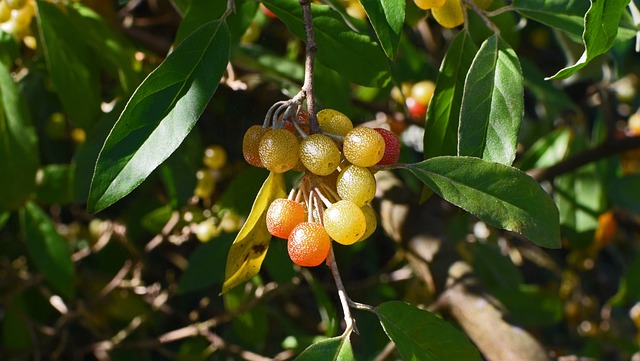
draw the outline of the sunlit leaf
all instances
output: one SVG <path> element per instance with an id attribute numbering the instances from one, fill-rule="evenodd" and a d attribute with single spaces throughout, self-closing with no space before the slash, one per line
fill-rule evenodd
<path id="1" fill-rule="evenodd" d="M 38 143 L 35 130 L 31 124 L 31 118 L 24 98 L 10 75 L 9 70 L 0 62 L 0 175 L 0 212 L 19 207 L 33 190 L 35 186 L 35 176 L 39 162 Z"/>
<path id="2" fill-rule="evenodd" d="M 256 197 L 247 220 L 238 234 L 232 245 L 228 255 L 225 271 L 225 280 L 222 290 L 223 293 L 256 275 L 259 271 L 269 246 L 271 236 L 266 225 L 266 213 L 272 201 L 277 198 L 286 197 L 284 178 L 282 174 L 272 172 L 265 181 L 262 187 Z"/>
<path id="3" fill-rule="evenodd" d="M 406 303 L 398 301 L 389 301 L 375 308 L 375 312 L 388 336 L 395 344 L 403 360 L 440 361 L 483 360 L 477 350 L 465 334 L 428 311 L 419 309 Z"/>
<path id="4" fill-rule="evenodd" d="M 460 121 L 458 131 L 458 155 L 480 157 L 487 160 L 508 165 L 512 164 L 516 154 L 517 138 L 524 111 L 524 90 L 522 82 L 522 71 L 516 54 L 510 46 L 496 34 L 484 42 L 473 61 L 466 78 L 460 113 Z"/>
<path id="5" fill-rule="evenodd" d="M 538 183 L 525 173 L 515 168 L 498 163 L 489 162 L 478 158 L 442 156 L 429 159 L 419 163 L 403 166 L 409 170 L 441 197 L 496 227 L 519 233 L 538 245 L 551 248 L 560 248 L 560 238 L 558 210 L 554 202 Z"/>
<path id="6" fill-rule="evenodd" d="M 589 7 L 587 0 L 547 0 L 543 1 L 537 0 L 514 0 L 512 6 L 521 14 L 527 17 L 547 25 L 564 31 L 576 37 L 580 37 L 583 30 L 584 16 Z"/>
<path id="7" fill-rule="evenodd" d="M 573 134 L 571 130 L 567 128 L 559 128 L 538 139 L 522 156 L 518 162 L 518 168 L 525 171 L 534 168 L 548 167 L 554 165 L 566 157 Z"/>
<path id="8" fill-rule="evenodd" d="M 335 361 L 349 361 L 354 360 L 354 356 L 349 338 L 344 336 L 337 337 L 326 339 L 313 344 L 302 352 L 295 360 L 300 361 L 332 360 Z"/>
<path id="9" fill-rule="evenodd" d="M 75 270 L 74 265 L 71 259 L 71 254 L 66 241 L 63 237 L 59 235 L 52 221 L 47 214 L 34 203 L 29 202 L 21 209 L 20 216 L 21 225 L 29 256 L 43 275 L 58 292 L 67 299 L 72 299 L 75 294 Z"/>
<path id="10" fill-rule="evenodd" d="M 379 41 L 387 57 L 392 60 L 395 58 L 397 52 L 404 20 L 405 10 L 405 2 L 394 0 L 360 0 L 373 27 Z"/>
<path id="11" fill-rule="evenodd" d="M 224 22 L 214 21 L 201 27 L 184 40 L 145 80 L 135 92 L 108 136 L 98 158 L 88 199 L 88 209 L 92 212 L 100 211 L 122 198 L 144 181 L 151 172 L 175 151 L 193 127 L 214 93 L 225 70 L 228 62 L 230 42 L 228 30 Z"/>

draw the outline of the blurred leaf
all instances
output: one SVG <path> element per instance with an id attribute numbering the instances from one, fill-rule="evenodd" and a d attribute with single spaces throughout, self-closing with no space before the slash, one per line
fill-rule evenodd
<path id="1" fill-rule="evenodd" d="M 518 168 L 525 171 L 530 169 L 537 168 L 548 167 L 554 165 L 566 157 L 573 135 L 571 129 L 567 128 L 559 128 L 552 131 L 539 139 L 522 155 L 518 162 Z"/>
<path id="2" fill-rule="evenodd" d="M 578 38 L 582 35 L 584 20 L 584 16 L 589 7 L 587 0 L 547 0 L 543 1 L 537 0 L 514 0 L 512 5 L 520 14 L 549 26 L 562 30 Z"/>
<path id="3" fill-rule="evenodd" d="M 441 66 L 434 94 L 427 111 L 424 138 L 424 159 L 442 155 L 457 155 L 457 150 L 460 107 L 462 100 L 466 75 L 477 52 L 477 48 L 470 35 L 467 31 L 461 31 L 450 44 Z"/>
<path id="4" fill-rule="evenodd" d="M 27 328 L 32 325 L 28 322 L 29 317 L 26 313 L 24 302 L 23 295 L 15 295 L 10 301 L 3 311 L 2 326 L 2 345 L 5 350 L 19 351 L 23 351 L 32 347 L 32 340 L 31 333 L 32 331 Z"/>
<path id="5" fill-rule="evenodd" d="M 35 176 L 39 162 L 37 138 L 35 130 L 31 124 L 30 114 L 23 96 L 14 82 L 7 68 L 0 62 L 0 175 L 0 211 L 15 209 L 21 205 L 35 187 Z"/>
<path id="6" fill-rule="evenodd" d="M 545 107 L 549 118 L 553 119 L 563 111 L 574 108 L 575 104 L 565 91 L 559 88 L 555 82 L 544 81 L 544 75 L 532 62 L 525 58 L 520 58 L 524 79 L 524 86 L 538 101 L 540 105 Z"/>
<path id="7" fill-rule="evenodd" d="M 515 168 L 471 157 L 456 157 L 444 156 L 429 159 L 419 163 L 411 164 L 404 166 L 441 197 L 476 216 L 493 226 L 519 233 L 541 247 L 560 248 L 558 211 L 554 202 L 538 183 L 525 173 Z"/>
<path id="8" fill-rule="evenodd" d="M 346 25 L 340 15 L 327 6 L 311 4 L 313 15 L 314 31 L 317 44 L 317 59 L 328 67 L 336 71 L 353 82 L 365 86 L 383 87 L 390 81 L 389 65 L 384 53 L 370 36 L 355 32 Z M 296 1 L 280 0 L 263 0 L 263 4 L 278 16 L 287 26 L 291 32 L 301 39 L 305 39 L 301 6 Z"/>
<path id="9" fill-rule="evenodd" d="M 319 284 L 319 282 L 308 273 L 305 279 L 310 286 L 316 301 L 317 305 L 322 321 L 323 327 L 325 330 L 325 336 L 330 337 L 335 336 L 338 330 L 339 322 L 338 314 L 335 307 L 334 300 L 327 295 L 327 291 L 323 285 Z"/>
<path id="10" fill-rule="evenodd" d="M 591 0 L 591 5 L 584 18 L 584 31 L 582 37 L 585 50 L 583 54 L 577 62 L 572 66 L 563 69 L 548 79 L 566 79 L 577 72 L 597 56 L 606 53 L 614 44 L 618 33 L 618 29 L 621 17 L 630 0 L 609 0 L 605 1 L 597 0 Z"/>
<path id="11" fill-rule="evenodd" d="M 234 316 L 232 320 L 232 324 L 235 332 L 239 339 L 248 345 L 251 345 L 253 349 L 259 350 L 263 348 L 268 332 L 267 310 L 265 305 L 259 305 L 252 307 L 241 313 L 236 313 L 237 310 L 254 297 L 254 292 L 247 292 L 247 287 L 236 287 L 225 292 L 223 296 L 226 311 Z"/>
<path id="12" fill-rule="evenodd" d="M 183 142 L 169 158 L 161 165 L 160 169 L 163 181 L 167 190 L 171 205 L 176 209 L 184 206 L 193 195 L 197 182 L 196 174 L 198 169 L 202 167 L 202 159 L 204 152 L 204 147 L 198 129 L 194 128 L 187 136 Z"/>
<path id="13" fill-rule="evenodd" d="M 174 211 L 172 205 L 165 205 L 160 207 L 153 210 L 145 215 L 140 221 L 145 230 L 153 234 L 159 234 L 170 219 Z"/>
<path id="14" fill-rule="evenodd" d="M 88 31 L 84 29 L 78 29 L 70 23 L 66 15 L 54 4 L 44 1 L 37 1 L 39 29 L 43 40 L 43 47 L 51 80 L 60 100 L 73 123 L 88 131 L 100 114 L 101 92 L 97 64 L 92 55 L 90 47 L 78 33 Z"/>
<path id="15" fill-rule="evenodd" d="M 225 272 L 225 281 L 223 285 L 222 294 L 241 283 L 249 279 L 258 273 L 268 248 L 271 239 L 271 235 L 268 230 L 266 224 L 266 213 L 272 201 L 277 198 L 286 197 L 284 178 L 282 174 L 272 172 L 266 180 L 257 195 L 254 202 L 250 213 L 245 223 L 235 239 L 227 257 Z"/>
<path id="16" fill-rule="evenodd" d="M 8 220 L 11 215 L 12 214 L 8 211 L 7 211 L 0 213 L 0 230 L 4 227 Z"/>
<path id="17" fill-rule="evenodd" d="M 405 1 L 389 0 L 359 0 L 363 6 L 372 25 L 379 41 L 387 57 L 393 61 L 396 55 L 404 21 L 405 13 Z"/>
<path id="18" fill-rule="evenodd" d="M 28 202 L 21 210 L 20 214 L 21 226 L 27 248 L 28 253 L 34 263 L 43 275 L 58 292 L 67 299 L 73 299 L 75 296 L 75 270 L 74 265 L 71 259 L 71 254 L 66 241 L 63 237 L 58 234 L 52 221 L 47 214 L 34 203 Z"/>
<path id="19" fill-rule="evenodd" d="M 608 184 L 608 192 L 611 202 L 617 205 L 628 209 L 640 215 L 640 174 L 633 174 L 615 179 Z"/>
<path id="20" fill-rule="evenodd" d="M 516 154 L 517 138 L 524 112 L 522 73 L 517 55 L 509 45 L 496 34 L 484 42 L 473 61 L 466 78 L 460 113 L 460 120 L 458 132 L 458 155 L 481 157 L 486 160 L 508 165 L 512 164 Z"/>
<path id="21" fill-rule="evenodd" d="M 318 100 L 325 108 L 329 108 L 337 110 L 346 114 L 352 113 L 353 109 L 351 91 L 351 85 L 348 80 L 336 72 L 326 67 L 320 63 L 317 63 L 314 68 L 314 94 Z"/>
<path id="22" fill-rule="evenodd" d="M 265 168 L 247 167 L 238 172 L 219 199 L 218 204 L 221 209 L 230 209 L 234 211 L 238 214 L 244 216 L 248 215 L 251 210 L 252 205 L 254 200 L 247 194 L 257 194 L 269 173 Z"/>
<path id="23" fill-rule="evenodd" d="M 0 61 L 5 67 L 10 68 L 16 58 L 20 57 L 20 45 L 12 35 L 3 31 L 0 31 Z"/>
<path id="24" fill-rule="evenodd" d="M 509 257 L 502 255 L 497 247 L 487 244 L 476 243 L 468 244 L 473 257 L 472 264 L 475 273 L 482 281 L 486 287 L 492 290 L 501 288 L 508 289 L 516 288 L 523 283 L 523 278 L 520 269 L 513 264 Z"/>
<path id="25" fill-rule="evenodd" d="M 178 293 L 182 294 L 211 287 L 215 284 L 221 284 L 224 282 L 225 260 L 232 243 L 234 234 L 222 233 L 221 235 L 206 243 L 200 244 L 196 250 L 190 255 L 188 266 L 178 282 Z"/>
<path id="26" fill-rule="evenodd" d="M 326 339 L 313 344 L 302 352 L 295 360 L 300 361 L 332 360 L 337 361 L 349 361 L 354 360 L 354 357 L 350 341 L 348 337 L 340 336 L 337 337 Z"/>
<path id="27" fill-rule="evenodd" d="M 227 1 L 196 0 L 192 0 L 186 9 L 184 17 L 179 26 L 174 44 L 179 44 L 182 40 L 188 36 L 201 26 L 213 19 L 219 19 L 227 9 Z M 235 12 L 232 12 L 225 20 L 229 30 L 232 44 L 237 44 L 254 17 L 259 5 L 258 1 L 250 0 L 235 0 Z"/>
<path id="28" fill-rule="evenodd" d="M 620 281 L 618 292 L 614 295 L 610 301 L 611 304 L 615 306 L 621 306 L 627 304 L 635 304 L 640 301 L 640 256 L 636 255 L 635 259 L 630 263 L 626 269 L 624 275 Z"/>
<path id="29" fill-rule="evenodd" d="M 523 284 L 515 287 L 504 287 L 492 290 L 492 294 L 509 310 L 509 314 L 513 317 L 516 322 L 525 326 L 550 326 L 556 324 L 563 319 L 564 311 L 563 303 L 557 294 L 547 291 L 542 290 L 536 286 Z"/>
<path id="30" fill-rule="evenodd" d="M 388 336 L 395 344 L 401 356 L 405 360 L 444 361 L 483 360 L 477 350 L 465 334 L 428 311 L 419 309 L 406 303 L 398 301 L 386 302 L 375 308 L 375 312 Z"/>
<path id="31" fill-rule="evenodd" d="M 214 21 L 201 27 L 182 42 L 147 78 L 137 89 L 107 138 L 98 158 L 89 194 L 88 206 L 89 212 L 97 212 L 107 207 L 125 196 L 145 180 L 149 174 L 175 151 L 193 127 L 214 93 L 227 66 L 229 55 L 229 34 L 224 22 Z"/>
<path id="32" fill-rule="evenodd" d="M 72 186 L 73 176 L 71 167 L 67 164 L 54 164 L 44 166 L 38 173 L 38 181 L 36 189 L 36 201 L 43 202 L 49 204 L 54 204 L 65 205 L 73 202 Z"/>
<path id="33" fill-rule="evenodd" d="M 280 284 L 290 282 L 293 277 L 297 275 L 294 265 L 289 258 L 286 241 L 276 239 L 274 243 L 270 243 L 270 250 L 267 254 L 264 260 L 263 265 L 269 276 L 272 280 Z"/>

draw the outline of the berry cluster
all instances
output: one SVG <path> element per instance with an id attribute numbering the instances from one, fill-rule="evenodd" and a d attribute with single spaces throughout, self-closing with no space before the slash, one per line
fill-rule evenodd
<path id="1" fill-rule="evenodd" d="M 446 28 L 454 28 L 464 23 L 464 15 L 460 0 L 414 0 L 415 4 L 420 8 L 426 10 L 430 9 L 435 20 L 442 26 Z M 473 0 L 473 3 L 481 9 L 486 10 L 493 2 L 493 0 Z"/>
<path id="2" fill-rule="evenodd" d="M 291 170 L 302 171 L 303 175 L 291 191 L 288 198 L 275 199 L 270 206 L 266 215 L 267 227 L 271 235 L 288 240 L 288 252 L 293 262 L 302 266 L 316 266 L 322 263 L 329 254 L 332 239 L 341 244 L 348 245 L 364 240 L 372 234 L 377 226 L 375 214 L 370 202 L 375 195 L 376 183 L 371 167 L 397 163 L 400 150 L 400 141 L 394 133 L 382 128 L 355 127 L 347 116 L 335 110 L 327 109 L 318 112 L 317 117 L 321 132 L 309 135 L 308 115 L 303 111 L 285 120 L 279 119 L 270 127 L 256 125 L 248 128 L 243 140 L 243 154 L 247 162 L 258 167 L 264 167 L 273 172 L 280 173 Z"/>
<path id="3" fill-rule="evenodd" d="M 396 102 L 400 103 L 405 102 L 410 116 L 416 119 L 423 120 L 426 115 L 428 105 L 432 97 L 435 90 L 435 82 L 428 80 L 423 80 L 414 84 L 406 82 L 402 83 L 402 89 L 395 87 L 392 90 L 391 96 Z"/>

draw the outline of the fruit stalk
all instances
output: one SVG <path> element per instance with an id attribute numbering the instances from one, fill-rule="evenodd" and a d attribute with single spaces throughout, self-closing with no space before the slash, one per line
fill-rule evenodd
<path id="1" fill-rule="evenodd" d="M 358 331 L 353 318 L 350 311 L 350 305 L 352 302 L 348 297 L 334 256 L 333 247 L 331 247 L 326 261 L 327 266 L 330 268 L 333 277 L 338 290 L 338 294 L 343 311 L 345 323 L 346 323 L 345 332 L 346 337 L 348 338 L 350 333 L 354 330 L 357 334 Z"/>
<path id="2" fill-rule="evenodd" d="M 299 0 L 299 4 L 301 5 L 303 14 L 303 20 L 304 24 L 306 41 L 305 56 L 305 71 L 304 82 L 302 87 L 302 91 L 304 94 L 307 101 L 307 108 L 309 115 L 310 134 L 320 133 L 320 127 L 316 115 L 315 102 L 313 88 L 314 60 L 317 47 L 315 40 L 313 25 L 313 20 L 311 10 L 310 0 Z"/>

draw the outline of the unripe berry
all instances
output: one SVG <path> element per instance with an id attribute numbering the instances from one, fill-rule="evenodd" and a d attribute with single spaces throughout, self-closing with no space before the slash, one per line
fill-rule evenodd
<path id="1" fill-rule="evenodd" d="M 257 167 L 264 167 L 259 154 L 259 147 L 261 138 L 270 130 L 259 125 L 253 125 L 246 131 L 243 140 L 243 155 L 246 161 L 250 164 Z"/>
<path id="2" fill-rule="evenodd" d="M 445 0 L 414 0 L 414 3 L 420 8 L 424 10 L 428 10 L 434 8 L 439 7 L 443 5 Z"/>
<path id="3" fill-rule="evenodd" d="M 329 253 L 331 245 L 331 239 L 324 227 L 320 223 L 310 222 L 304 222 L 297 225 L 292 231 L 288 239 L 288 252 L 291 259 L 294 263 L 301 266 L 310 267 L 318 266 L 325 260 Z"/>
<path id="4" fill-rule="evenodd" d="M 332 139 L 325 135 L 321 134 L 313 134 L 304 139 L 300 144 L 299 156 L 302 163 L 309 171 L 317 175 L 325 176 L 330 174 L 335 171 L 340 162 L 341 158 L 340 151 Z"/>
<path id="5" fill-rule="evenodd" d="M 332 204 L 324 211 L 323 218 L 323 224 L 329 236 L 337 242 L 345 245 L 349 245 L 355 243 L 364 235 L 366 228 L 366 221 L 362 210 L 354 203 L 348 200 L 341 200 Z"/>
<path id="6" fill-rule="evenodd" d="M 284 129 L 271 129 L 260 139 L 259 152 L 260 158 L 264 167 L 273 172 L 278 173 L 283 173 L 295 167 L 299 159 L 299 143 L 295 136 L 290 132 Z"/>
<path id="7" fill-rule="evenodd" d="M 220 228 L 216 226 L 213 218 L 209 218 L 197 224 L 194 231 L 197 239 L 202 242 L 207 242 L 212 239 L 218 236 L 221 232 Z"/>
<path id="8" fill-rule="evenodd" d="M 421 81 L 413 85 L 411 92 L 411 97 L 415 99 L 418 102 L 425 106 L 429 104 L 435 90 L 435 83 L 429 80 L 424 80 L 426 81 Z"/>
<path id="9" fill-rule="evenodd" d="M 203 159 L 203 164 L 211 169 L 221 169 L 226 164 L 227 160 L 227 155 L 226 151 L 222 146 L 218 145 L 210 145 L 205 149 Z"/>
<path id="10" fill-rule="evenodd" d="M 317 113 L 318 122 L 321 128 L 324 132 L 344 136 L 353 129 L 353 125 L 351 121 L 347 116 L 340 112 L 332 109 L 324 109 Z"/>
<path id="11" fill-rule="evenodd" d="M 400 155 L 401 145 L 400 141 L 396 134 L 386 129 L 382 128 L 373 128 L 384 138 L 385 144 L 385 150 L 382 159 L 376 164 L 383 165 L 393 164 L 397 163 Z"/>
<path id="12" fill-rule="evenodd" d="M 197 182 L 196 187 L 193 194 L 202 199 L 205 198 L 209 198 L 213 193 L 215 189 L 215 180 L 211 172 L 207 169 L 199 169 L 196 174 Z"/>
<path id="13" fill-rule="evenodd" d="M 464 18 L 463 9 L 461 5 L 460 0 L 445 0 L 445 3 L 441 6 L 437 8 L 432 9 L 432 13 L 436 21 L 442 26 L 446 28 L 453 28 L 458 26 L 464 23 Z"/>
<path id="14" fill-rule="evenodd" d="M 366 239 L 373 234 L 377 227 L 377 218 L 374 208 L 369 204 L 367 204 L 363 206 L 362 205 L 361 209 L 364 215 L 366 224 L 366 229 L 364 235 L 357 241 L 362 241 Z"/>
<path id="15" fill-rule="evenodd" d="M 7 21 L 11 18 L 11 8 L 9 7 L 5 1 L 0 1 L 0 23 L 3 23 Z"/>
<path id="16" fill-rule="evenodd" d="M 26 4 L 27 1 L 25 0 L 4 0 L 4 1 L 9 8 L 17 10 L 23 8 Z"/>
<path id="17" fill-rule="evenodd" d="M 266 215 L 266 222 L 268 230 L 273 236 L 285 239 L 289 239 L 288 238 L 294 228 L 305 220 L 305 212 L 304 207 L 300 203 L 284 198 L 277 198 L 271 204 Z"/>
<path id="18" fill-rule="evenodd" d="M 371 201 L 375 195 L 376 187 L 376 182 L 372 173 L 366 168 L 353 165 L 349 165 L 343 169 L 337 179 L 336 188 L 338 193 L 342 199 L 348 200 L 354 203 L 359 207 Z"/>
<path id="19" fill-rule="evenodd" d="M 355 128 L 346 135 L 343 144 L 343 152 L 346 158 L 351 163 L 363 167 L 370 167 L 378 163 L 383 158 L 385 143 L 384 138 L 377 132 L 371 128 L 364 127 L 360 126 Z"/>

